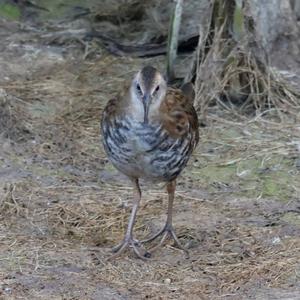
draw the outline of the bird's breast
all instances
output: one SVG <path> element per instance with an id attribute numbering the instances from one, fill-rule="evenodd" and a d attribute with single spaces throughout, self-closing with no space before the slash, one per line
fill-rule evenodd
<path id="1" fill-rule="evenodd" d="M 177 177 L 186 164 L 193 148 L 192 141 L 192 135 L 188 135 L 180 138 L 175 138 L 171 137 L 161 124 L 157 123 L 152 124 L 140 122 L 127 118 L 120 120 L 116 119 L 113 123 L 102 125 L 104 147 L 112 163 L 122 172 L 130 176 L 148 179 L 153 181 L 158 180 L 163 180 L 168 181 Z"/>

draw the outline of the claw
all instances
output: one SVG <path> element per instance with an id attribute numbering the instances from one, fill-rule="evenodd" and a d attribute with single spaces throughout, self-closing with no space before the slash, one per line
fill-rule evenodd
<path id="1" fill-rule="evenodd" d="M 165 227 L 162 228 L 162 229 L 151 237 L 147 239 L 141 241 L 141 243 L 146 243 L 150 242 L 154 240 L 159 236 L 165 231 Z"/>
<path id="2" fill-rule="evenodd" d="M 111 260 L 116 258 L 120 256 L 126 249 L 132 248 L 135 254 L 140 258 L 144 260 L 147 260 L 148 256 L 148 252 L 145 249 L 141 248 L 141 243 L 138 241 L 130 237 L 124 239 L 123 242 L 113 248 L 111 251 L 115 253 L 106 259 L 109 260 Z M 141 249 L 144 252 L 142 253 L 141 254 Z"/>
<path id="3" fill-rule="evenodd" d="M 186 258 L 189 258 L 189 253 L 187 249 L 181 244 L 172 226 L 173 225 L 166 224 L 160 231 L 151 237 L 145 240 L 141 241 L 141 243 L 145 243 L 150 242 L 154 240 L 158 237 L 162 235 L 162 237 L 157 245 L 149 249 L 148 251 L 151 256 L 152 251 L 153 252 L 163 245 L 163 244 L 169 237 L 173 238 L 174 242 L 177 247 L 185 252 Z"/>

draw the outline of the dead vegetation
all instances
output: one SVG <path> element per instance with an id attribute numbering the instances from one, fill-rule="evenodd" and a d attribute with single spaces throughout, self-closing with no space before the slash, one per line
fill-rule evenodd
<path id="1" fill-rule="evenodd" d="M 30 133 L 30 123 L 26 114 L 24 107 L 24 103 L 22 99 L 15 97 L 10 96 L 4 89 L 0 89 L 0 135 L 20 142 L 22 139 L 26 139 Z"/>
<path id="2" fill-rule="evenodd" d="M 244 7 L 240 6 L 239 1 L 228 1 L 224 3 L 218 0 L 213 2 L 210 22 L 207 26 L 201 27 L 199 44 L 194 60 L 194 66 L 191 77 L 196 71 L 196 89 L 197 93 L 196 104 L 203 116 L 210 105 L 217 103 L 224 108 L 233 112 L 245 113 L 267 114 L 270 110 L 281 119 L 287 114 L 293 117 L 295 121 L 299 121 L 299 100 L 300 92 L 296 85 L 286 80 L 281 72 L 270 63 L 270 54 L 259 43 L 257 36 L 255 36 L 253 27 L 257 25 L 247 10 L 247 5 Z M 284 75 L 293 75 L 292 71 Z"/>
<path id="3" fill-rule="evenodd" d="M 102 51 L 100 56 L 83 59 L 82 53 L 75 53 L 77 65 L 70 54 L 62 60 L 49 65 L 49 69 L 35 70 L 29 78 L 1 82 L 4 98 L 0 113 L 10 118 L 1 118 L 1 139 L 0 162 L 1 166 L 0 221 L 0 298 L 43 299 L 57 298 L 72 299 L 242 299 L 255 298 L 257 294 L 271 298 L 282 297 L 289 292 L 299 293 L 300 230 L 299 223 L 299 152 L 298 95 L 278 77 L 271 67 L 262 67 L 253 56 L 236 47 L 232 48 L 227 62 L 217 59 L 221 54 L 216 33 L 216 45 L 201 63 L 197 79 L 199 107 L 205 114 L 205 127 L 201 127 L 201 142 L 186 170 L 180 179 L 176 197 L 174 223 L 180 240 L 190 249 L 191 259 L 185 260 L 184 255 L 170 244 L 155 254 L 149 263 L 139 260 L 129 253 L 114 262 L 106 262 L 111 247 L 122 238 L 130 210 L 132 190 L 128 182 L 115 171 L 108 162 L 100 143 L 99 119 L 105 102 L 117 93 L 125 81 L 145 63 L 161 66 L 164 62 L 164 57 L 145 59 L 116 58 Z M 137 237 L 141 238 L 157 231 L 164 222 L 166 208 L 166 195 L 161 187 L 145 186 L 142 203 L 135 229 Z M 248 83 L 232 91 L 232 83 L 237 77 Z M 231 103 L 234 93 L 245 101 Z M 23 41 L 31 41 L 31 36 L 23 35 Z M 24 128 L 29 128 L 29 134 L 23 134 Z M 214 79 L 220 75 L 220 82 Z"/>
<path id="4" fill-rule="evenodd" d="M 124 198 L 130 194 L 130 190 L 126 187 L 105 186 L 97 187 L 72 186 L 40 188 L 31 189 L 30 202 L 20 195 L 24 191 L 24 187 L 16 185 L 9 190 L 1 205 L 1 213 L 6 215 L 5 226 L 14 223 L 10 230 L 12 237 L 3 239 L 2 258 L 6 270 L 13 274 L 17 271 L 24 277 L 31 276 L 31 271 L 43 285 L 52 280 L 55 270 L 66 266 L 79 269 L 77 271 L 65 270 L 66 274 L 72 272 L 92 275 L 96 281 L 113 287 L 122 294 L 126 291 L 132 291 L 132 298 L 180 298 L 184 295 L 197 298 L 218 297 L 225 298 L 252 295 L 251 289 L 259 284 L 265 288 L 288 287 L 299 280 L 295 267 L 298 263 L 300 246 L 297 236 L 286 237 L 287 231 L 279 232 L 285 227 L 283 223 L 269 226 L 250 221 L 255 214 L 253 203 L 247 208 L 240 203 L 238 208 L 232 207 L 236 218 L 243 215 L 245 222 L 236 220 L 226 208 L 229 202 L 202 201 L 178 197 L 182 202 L 177 203 L 176 207 L 179 211 L 176 218 L 186 217 L 187 214 L 194 215 L 184 207 L 189 205 L 189 210 L 199 210 L 201 220 L 176 226 L 181 239 L 186 240 L 192 255 L 190 260 L 185 260 L 181 252 L 169 246 L 155 255 L 151 262 L 146 263 L 129 256 L 112 263 L 104 261 L 109 248 L 120 239 L 126 226 L 129 208 L 123 204 Z M 162 210 L 161 193 L 150 190 L 146 195 L 136 228 L 137 236 L 144 236 L 149 233 L 149 225 Z M 272 204 L 265 207 L 258 205 L 262 213 L 268 214 Z M 92 281 L 85 288 L 90 296 L 94 290 Z M 44 199 L 51 199 L 53 203 L 43 203 Z M 215 226 L 211 221 L 212 217 L 217 218 Z M 21 286 L 26 287 L 26 283 L 21 281 Z M 67 294 L 68 286 L 63 293 Z M 9 282 L 7 277 L 3 282 Z M 226 218 L 217 217 L 222 215 Z"/>

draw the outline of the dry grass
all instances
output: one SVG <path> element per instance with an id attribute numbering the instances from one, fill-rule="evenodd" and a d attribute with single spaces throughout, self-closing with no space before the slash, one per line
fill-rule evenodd
<path id="1" fill-rule="evenodd" d="M 8 94 L 5 90 L 0 88 L 0 133 L 2 136 L 10 138 L 17 141 L 21 141 L 26 135 L 30 134 L 31 128 L 30 120 L 28 120 L 28 116 L 24 108 L 25 104 L 22 99 L 13 96 Z"/>
<path id="2" fill-rule="evenodd" d="M 212 53 L 201 66 L 202 70 L 211 70 L 210 74 L 201 71 L 201 80 L 197 82 L 202 105 L 206 112 L 206 127 L 201 128 L 201 142 L 187 168 L 179 180 L 175 204 L 174 226 L 181 241 L 190 249 L 191 259 L 185 260 L 183 254 L 170 243 L 154 254 L 150 261 L 144 263 L 128 251 L 118 260 L 111 262 L 105 260 L 110 254 L 110 248 L 122 239 L 131 206 L 132 188 L 109 164 L 100 143 L 99 119 L 106 101 L 117 94 L 123 85 L 142 64 L 149 63 L 160 66 L 164 58 L 137 60 L 117 58 L 102 54 L 101 59 L 87 61 L 78 59 L 78 63 L 64 61 L 45 72 L 34 74 L 30 80 L 11 81 L 1 86 L 12 99 L 11 106 L 22 103 L 22 114 L 11 109 L 11 117 L 29 126 L 31 134 L 11 143 L 5 138 L 6 148 L 1 149 L 0 232 L 0 273 L 1 285 L 0 296 L 28 299 L 102 299 L 108 293 L 108 299 L 247 299 L 255 297 L 258 290 L 279 288 L 296 291 L 299 279 L 300 246 L 298 217 L 299 211 L 299 168 L 296 163 L 299 156 L 299 132 L 296 118 L 282 118 L 281 123 L 272 113 L 274 108 L 283 111 L 284 101 L 297 100 L 294 93 L 288 94 L 289 89 L 280 88 L 273 98 L 276 88 L 266 88 L 274 83 L 257 65 L 254 70 L 252 58 L 241 55 L 245 66 L 227 65 L 226 73 L 221 82 L 214 80 L 212 86 L 205 84 L 222 72 Z M 267 106 L 270 98 L 272 108 L 260 113 L 247 115 L 219 98 L 219 91 L 227 91 L 228 83 L 238 74 L 244 74 L 252 82 L 246 88 L 254 88 L 250 95 L 259 102 L 255 79 L 264 75 L 262 90 L 264 102 L 256 105 Z M 166 195 L 161 188 L 143 186 L 143 199 L 135 229 L 137 237 L 142 238 L 157 231 L 165 221 Z M 219 105 L 211 106 L 214 97 Z M 288 95 L 279 101 L 279 95 Z"/>
<path id="3" fill-rule="evenodd" d="M 242 164 L 252 158 L 259 160 L 262 171 L 277 164 L 269 157 L 278 157 L 280 166 L 285 167 L 280 161 L 299 154 L 296 141 L 300 138 L 298 131 L 292 131 L 293 123 L 277 123 L 260 115 L 250 118 L 240 115 L 214 108 L 208 110 L 207 121 L 208 127 L 201 129 L 201 143 L 186 171 L 180 180 L 175 207 L 175 226 L 180 239 L 190 248 L 191 259 L 187 261 L 181 252 L 169 244 L 155 254 L 150 262 L 142 262 L 128 252 L 115 262 L 106 262 L 111 247 L 121 240 L 126 227 L 131 205 L 132 189 L 125 180 L 117 183 L 119 176 L 110 168 L 99 142 L 99 116 L 106 100 L 122 83 L 122 76 L 129 75 L 129 65 L 121 59 L 114 62 L 116 69 L 105 70 L 103 61 L 97 68 L 86 64 L 80 79 L 71 76 L 65 81 L 60 77 L 45 84 L 44 79 L 19 86 L 16 90 L 8 86 L 9 93 L 22 95 L 26 103 L 40 90 L 42 94 L 27 107 L 29 112 L 36 101 L 55 107 L 44 119 L 33 115 L 32 122 L 35 134 L 35 144 L 27 142 L 18 145 L 24 149 L 21 159 L 29 161 L 34 154 L 36 160 L 29 168 L 34 177 L 11 182 L 5 186 L 1 198 L 1 254 L 0 262 L 3 279 L 18 271 L 23 276 L 19 279 L 5 279 L 5 283 L 25 298 L 34 295 L 26 292 L 27 284 L 21 280 L 32 276 L 44 285 L 50 282 L 56 287 L 60 281 L 64 283 L 64 289 L 45 292 L 45 298 L 58 294 L 76 298 L 74 289 L 85 289 L 90 296 L 96 284 L 113 287 L 115 291 L 132 298 L 169 299 L 181 299 L 188 296 L 195 299 L 213 299 L 255 294 L 255 288 L 259 285 L 269 288 L 293 286 L 298 279 L 297 270 L 300 257 L 300 239 L 288 230 L 297 230 L 298 226 L 288 225 L 281 221 L 272 227 L 267 225 L 277 220 L 278 211 L 283 215 L 296 205 L 299 190 L 296 184 L 288 204 L 279 205 L 267 201 L 267 196 L 252 183 L 262 181 L 258 175 L 248 181 L 243 172 L 254 168 Z M 135 230 L 138 237 L 142 238 L 159 229 L 163 224 L 166 210 L 165 193 L 146 187 Z M 207 181 L 203 169 L 232 167 L 236 167 L 235 175 L 228 182 L 216 173 L 213 181 Z M 249 187 L 258 192 L 256 197 L 246 198 Z M 118 69 L 119 75 L 115 84 L 110 80 Z M 291 166 L 292 179 L 297 178 L 297 169 Z M 105 78 L 99 85 L 95 78 Z M 277 202 L 281 203 L 280 196 L 274 195 Z M 30 287 L 35 291 L 42 291 L 37 287 Z M 17 281 L 20 285 L 19 290 L 14 285 Z M 59 105 L 55 102 L 57 98 L 61 99 Z M 131 68 L 138 68 L 139 62 Z M 63 275 L 54 275 L 61 271 Z M 83 278 L 89 278 L 88 284 Z"/>
<path id="4" fill-rule="evenodd" d="M 285 78 L 289 76 L 288 72 L 282 72 L 271 65 L 265 52 L 253 41 L 248 33 L 244 32 L 245 39 L 237 41 L 226 36 L 226 21 L 214 29 L 210 28 L 205 29 L 201 27 L 199 44 L 195 58 L 197 67 L 196 74 L 196 105 L 204 119 L 209 106 L 216 103 L 236 116 L 242 113 L 262 114 L 266 114 L 270 111 L 280 120 L 286 119 L 286 114 L 299 122 L 300 91 L 296 84 Z M 214 31 L 213 36 L 210 30 Z M 252 40 L 252 46 L 249 45 Z"/>
<path id="5" fill-rule="evenodd" d="M 184 260 L 181 252 L 169 246 L 156 254 L 150 262 L 143 262 L 127 254 L 116 262 L 106 262 L 107 248 L 119 241 L 126 226 L 129 208 L 119 201 L 118 196 L 130 195 L 130 189 L 123 187 L 113 189 L 108 186 L 96 187 L 53 187 L 43 188 L 37 187 L 31 191 L 30 202 L 23 196 L 23 203 L 19 203 L 20 194 L 24 194 L 24 188 L 18 186 L 10 187 L 7 197 L 2 199 L 1 212 L 5 212 L 8 218 L 5 223 L 15 222 L 12 236 L 3 244 L 2 264 L 7 261 L 5 269 L 9 266 L 13 271 L 17 263 L 20 273 L 29 275 L 33 271 L 38 279 L 42 275 L 45 280 L 50 280 L 49 268 L 58 268 L 62 265 L 74 265 L 93 275 L 95 280 L 113 286 L 119 291 L 130 290 L 138 297 L 156 299 L 163 298 L 172 299 L 180 298 L 184 295 L 197 298 L 235 296 L 260 282 L 266 287 L 282 287 L 292 283 L 297 276 L 295 268 L 300 258 L 300 242 L 298 237 L 287 238 L 277 243 L 267 242 L 266 237 L 278 236 L 277 228 L 251 226 L 231 220 L 219 219 L 219 225 L 205 227 L 205 220 L 201 232 L 195 224 L 185 225 L 177 229 L 182 240 L 184 233 L 189 233 L 188 242 L 193 236 L 194 244 L 190 244 L 191 260 Z M 153 191 L 145 195 L 146 203 L 141 208 L 136 229 L 137 235 L 144 236 L 149 233 L 149 229 L 145 224 L 161 211 L 161 201 L 152 195 Z M 211 216 L 217 213 L 225 214 L 224 205 L 217 206 L 212 202 L 199 204 L 198 200 L 189 200 L 189 206 L 195 210 L 204 212 Z M 53 199 L 54 203 L 47 203 L 47 207 L 40 207 L 42 199 Z M 29 233 L 35 231 L 44 232 L 39 237 Z M 12 253 L 5 249 L 9 241 L 8 249 L 14 249 Z M 23 226 L 22 232 L 17 230 L 18 226 Z M 185 207 L 186 202 L 175 206 Z M 66 200 L 56 202 L 60 197 Z"/>

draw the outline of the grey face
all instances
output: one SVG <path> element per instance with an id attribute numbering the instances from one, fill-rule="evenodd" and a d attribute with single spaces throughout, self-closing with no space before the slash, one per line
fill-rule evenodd
<path id="1" fill-rule="evenodd" d="M 148 124 L 148 118 L 149 108 L 151 103 L 155 97 L 159 96 L 159 91 L 160 93 L 161 85 L 160 87 L 162 77 L 161 76 L 159 72 L 154 68 L 150 66 L 146 66 L 141 70 L 137 79 L 135 89 L 136 89 L 136 93 L 141 101 L 143 105 L 144 109 L 144 122 Z"/>

